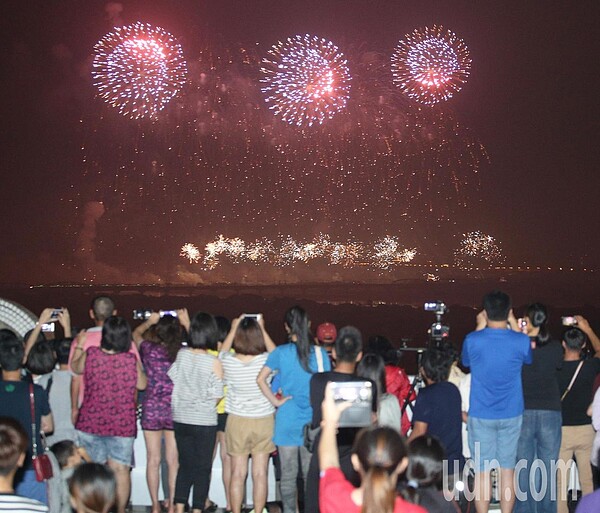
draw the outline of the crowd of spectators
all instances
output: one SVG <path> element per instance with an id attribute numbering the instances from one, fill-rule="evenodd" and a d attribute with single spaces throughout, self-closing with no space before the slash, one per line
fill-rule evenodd
<path id="1" fill-rule="evenodd" d="M 288 340 L 275 344 L 266 329 L 263 314 L 243 315 L 231 320 L 200 311 L 191 316 L 186 309 L 150 313 L 133 329 L 108 296 L 95 297 L 88 313 L 93 327 L 74 332 L 68 308 L 44 308 L 34 328 L 22 339 L 9 330 L 0 330 L 0 511 L 12 511 L 125 513 L 129 504 L 135 439 L 141 426 L 146 448 L 146 477 L 152 513 L 213 513 L 219 506 L 227 512 L 242 513 L 246 500 L 256 513 L 266 513 L 269 462 L 272 458 L 277 477 L 277 495 L 282 513 L 321 513 L 357 511 L 364 513 L 448 513 L 473 508 L 484 513 L 497 500 L 503 513 L 567 513 L 575 504 L 578 513 L 600 511 L 600 460 L 600 340 L 586 319 L 577 315 L 557 338 L 549 333 L 547 307 L 533 302 L 517 320 L 507 294 L 496 290 L 485 296 L 473 330 L 463 341 L 460 359 L 448 340 L 432 339 L 427 350 L 420 352 L 418 375 L 413 381 L 399 365 L 399 352 L 385 335 L 374 335 L 364 343 L 362 333 L 352 325 L 337 329 L 333 322 L 322 323 L 313 333 L 308 313 L 297 305 L 288 310 L 283 321 Z M 349 410 L 365 400 L 371 425 L 341 423 Z M 211 479 L 222 479 L 225 503 L 217 505 L 209 497 Z M 41 476 L 38 468 L 42 455 L 52 463 L 51 475 Z M 41 328 L 53 323 L 61 328 L 51 340 Z M 337 387 L 358 390 L 356 398 L 336 395 Z M 222 476 L 211 473 L 216 453 L 222 460 Z M 251 460 L 252 495 L 244 496 Z M 575 488 L 568 491 L 574 467 L 578 477 Z M 161 480 L 164 502 L 159 501 Z"/>

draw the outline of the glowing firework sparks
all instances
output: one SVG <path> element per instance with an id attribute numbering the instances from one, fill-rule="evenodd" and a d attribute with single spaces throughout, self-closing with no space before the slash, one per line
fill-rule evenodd
<path id="1" fill-rule="evenodd" d="M 119 110 L 120 114 L 135 119 L 154 116 L 164 108 L 180 90 L 186 80 L 187 68 L 183 56 L 181 47 L 174 39 L 172 35 L 160 28 L 140 23 L 118 28 L 106 35 L 95 45 L 92 76 L 100 96 L 108 103 Z"/>
<path id="2" fill-rule="evenodd" d="M 264 263 L 284 267 L 298 262 L 307 263 L 312 260 L 319 259 L 327 261 L 329 265 L 341 265 L 345 267 L 368 266 L 389 271 L 394 265 L 411 262 L 417 254 L 415 249 L 401 248 L 397 238 L 389 236 L 377 241 L 371 251 L 362 243 L 354 241 L 331 241 L 328 235 L 320 234 L 310 242 L 298 241 L 290 236 L 281 239 L 279 246 L 264 237 L 248 244 L 240 238 L 227 238 L 221 235 L 216 239 L 206 244 L 203 262 L 205 270 L 213 270 L 219 266 L 221 256 L 227 257 L 234 262 Z M 180 255 L 189 259 L 191 264 L 200 261 L 200 254 L 196 246 L 188 243 L 183 247 Z"/>
<path id="3" fill-rule="evenodd" d="M 352 101 L 331 119 L 311 129 L 291 127 L 272 114 L 254 80 L 264 56 L 253 45 L 250 49 L 209 44 L 201 51 L 200 57 L 187 65 L 204 72 L 190 74 L 184 93 L 171 100 L 179 105 L 169 105 L 160 114 L 160 123 L 115 123 L 114 116 L 97 116 L 103 102 L 89 103 L 90 112 L 82 117 L 82 163 L 84 175 L 95 178 L 68 189 L 81 200 L 97 193 L 97 182 L 104 183 L 104 201 L 117 189 L 125 196 L 115 222 L 134 232 L 145 229 L 145 220 L 159 207 L 161 229 L 170 230 L 173 224 L 194 226 L 201 223 L 207 231 L 235 230 L 240 219 L 270 227 L 269 233 L 288 233 L 290 227 L 303 223 L 309 210 L 319 219 L 328 219 L 327 228 L 338 234 L 353 233 L 372 241 L 383 225 L 393 233 L 418 220 L 448 220 L 475 200 L 480 174 L 489 160 L 478 139 L 447 110 L 425 108 L 409 98 L 390 82 L 388 57 L 349 46 L 343 53 L 352 57 Z M 178 237 L 189 237 L 183 232 L 175 236 L 172 242 L 179 251 Z M 259 202 L 257 192 L 273 200 Z M 156 191 L 161 191 L 161 201 L 156 203 Z M 272 237 L 278 247 L 281 241 Z"/>
<path id="4" fill-rule="evenodd" d="M 452 31 L 444 31 L 442 27 L 435 26 L 431 29 L 417 30 L 405 36 L 404 40 L 400 41 L 392 57 L 392 69 L 394 82 L 405 93 L 410 97 L 424 104 L 434 104 L 450 98 L 459 91 L 467 79 L 470 71 L 471 61 L 467 47 Z"/>
<path id="5" fill-rule="evenodd" d="M 198 248 L 194 244 L 190 243 L 185 243 L 181 249 L 180 256 L 184 257 L 189 260 L 190 263 L 198 263 L 200 256 L 200 252 Z"/>
<path id="6" fill-rule="evenodd" d="M 262 90 L 271 109 L 285 121 L 298 126 L 320 124 L 331 118 L 346 105 L 349 96 L 350 76 L 346 60 L 335 45 L 329 41 L 308 35 L 287 38 L 287 41 L 273 46 L 269 52 L 270 56 L 264 59 L 262 71 L 265 75 L 261 82 L 265 84 Z"/>
<path id="7" fill-rule="evenodd" d="M 265 263 L 269 262 L 271 258 L 274 253 L 274 246 L 272 242 L 266 238 L 262 238 L 252 243 L 247 244 L 246 249 L 245 255 L 247 259 L 254 263 L 258 263 L 260 262 Z"/>
<path id="8" fill-rule="evenodd" d="M 335 265 L 341 265 L 345 267 L 353 267 L 360 261 L 365 249 L 360 243 L 349 242 L 345 244 L 339 243 L 333 244 L 329 253 L 330 259 L 330 264 Z"/>
<path id="9" fill-rule="evenodd" d="M 372 258 L 373 265 L 381 269 L 388 269 L 396 264 L 409 262 L 416 256 L 416 249 L 400 249 L 397 237 L 387 236 L 375 242 Z"/>
<path id="10" fill-rule="evenodd" d="M 504 256 L 495 238 L 478 231 L 463 234 L 464 238 L 460 243 L 459 248 L 454 252 L 455 265 L 465 268 L 472 267 L 482 263 L 490 265 L 499 264 L 504 261 Z"/>

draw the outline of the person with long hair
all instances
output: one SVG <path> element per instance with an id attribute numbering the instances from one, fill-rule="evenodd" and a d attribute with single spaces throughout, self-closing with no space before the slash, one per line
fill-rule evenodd
<path id="1" fill-rule="evenodd" d="M 179 467 L 176 479 L 174 501 L 177 513 L 183 513 L 193 487 L 192 512 L 198 513 L 206 509 L 206 503 L 210 482 L 212 461 L 217 429 L 217 403 L 223 395 L 222 366 L 218 358 L 208 353 L 208 349 L 217 342 L 217 325 L 213 316 L 207 313 L 197 313 L 190 322 L 186 314 L 180 317 L 181 324 L 189 331 L 188 347 L 181 349 L 168 373 L 174 384 L 172 399 L 172 411 L 175 437 L 179 458 Z"/>
<path id="2" fill-rule="evenodd" d="M 356 376 L 371 380 L 376 384 L 377 390 L 377 424 L 380 426 L 386 426 L 398 430 L 401 420 L 401 411 L 399 402 L 396 396 L 387 393 L 385 365 L 382 357 L 376 354 L 368 353 L 363 356 L 356 369 Z"/>
<path id="3" fill-rule="evenodd" d="M 370 353 L 377 354 L 383 358 L 385 365 L 385 383 L 387 393 L 391 394 L 397 397 L 402 412 L 400 428 L 402 434 L 406 435 L 411 427 L 411 423 L 404 405 L 408 398 L 408 402 L 416 400 L 416 392 L 411 389 L 411 383 L 405 370 L 399 366 L 399 359 L 398 352 L 392 345 L 390 341 L 386 336 L 376 335 L 369 338 L 365 353 Z"/>
<path id="4" fill-rule="evenodd" d="M 230 491 L 231 497 L 231 505 L 233 513 L 241 513 L 245 484 L 248 471 L 248 457 L 252 456 L 253 503 L 255 513 L 262 513 L 266 503 L 267 493 L 267 476 L 269 456 L 276 449 L 272 441 L 274 425 L 274 407 L 263 394 L 257 384 L 257 377 L 266 362 L 268 355 L 276 346 L 264 328 L 264 321 L 242 316 L 234 320 L 230 331 L 220 348 L 224 374 L 224 382 L 228 388 L 226 399 L 225 410 L 228 415 L 225 434 L 227 447 L 232 459 L 232 471 Z M 230 352 L 232 345 L 236 353 Z"/>
<path id="5" fill-rule="evenodd" d="M 563 350 L 559 341 L 552 339 L 548 329 L 548 315 L 546 307 L 540 303 L 533 303 L 527 307 L 520 325 L 511 326 L 516 331 L 521 331 L 529 337 L 532 346 L 533 360 L 531 365 L 524 366 L 522 370 L 523 393 L 525 407 L 517 452 L 517 461 L 524 461 L 526 466 L 519 472 L 519 489 L 527 495 L 521 500 L 517 499 L 514 509 L 515 513 L 555 513 L 557 504 L 552 500 L 549 486 L 546 494 L 537 501 L 532 496 L 532 490 L 541 490 L 542 482 L 551 483 L 554 478 L 550 465 L 555 465 L 558 458 L 561 441 L 561 402 L 556 372 L 562 361 Z M 539 472 L 535 472 L 535 488 L 530 486 L 533 462 L 541 463 Z"/>
<path id="6" fill-rule="evenodd" d="M 307 314 L 300 306 L 294 306 L 288 310 L 285 316 L 285 326 L 289 342 L 278 347 L 270 353 L 264 366 L 258 376 L 257 381 L 263 393 L 273 406 L 277 407 L 273 441 L 277 446 L 281 464 L 281 474 L 280 487 L 283 505 L 283 513 L 295 513 L 297 508 L 297 488 L 298 461 L 300 457 L 302 474 L 305 484 L 310 462 L 311 454 L 303 445 L 303 426 L 312 419 L 312 409 L 310 403 L 310 379 L 316 371 L 329 371 L 331 366 L 327 353 L 323 348 L 315 346 Z M 271 374 L 276 371 L 280 380 L 281 398 L 273 392 L 268 381 Z"/>
<path id="7" fill-rule="evenodd" d="M 144 435 L 147 453 L 146 477 L 152 505 L 150 513 L 160 513 L 160 506 L 158 498 L 159 478 L 163 439 L 168 470 L 168 496 L 167 507 L 168 513 L 174 513 L 173 499 L 175 491 L 175 483 L 178 467 L 178 456 L 174 433 L 171 406 L 171 397 L 173 390 L 173 384 L 167 373 L 181 347 L 183 336 L 183 329 L 177 316 L 167 315 L 161 316 L 155 311 L 133 331 L 133 339 L 137 347 L 148 378 L 148 385 L 142 401 L 142 413 L 141 424 Z M 184 316 L 183 309 L 176 313 Z"/>
<path id="8" fill-rule="evenodd" d="M 397 495 L 396 488 L 398 477 L 407 467 L 408 461 L 406 444 L 397 430 L 385 427 L 366 428 L 359 433 L 354 442 L 352 460 L 353 466 L 361 477 L 361 485 L 357 489 L 347 480 L 340 469 L 336 435 L 340 414 L 352 403 L 345 402 L 335 404 L 331 382 L 326 387 L 322 410 L 321 436 L 318 451 L 321 471 L 319 503 L 321 513 L 427 513 L 422 507 L 409 503 Z"/>

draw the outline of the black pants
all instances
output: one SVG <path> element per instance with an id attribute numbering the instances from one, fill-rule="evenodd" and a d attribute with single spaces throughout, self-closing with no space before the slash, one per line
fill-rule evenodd
<path id="1" fill-rule="evenodd" d="M 204 510 L 209 489 L 213 454 L 215 443 L 217 426 L 198 426 L 174 422 L 174 431 L 179 457 L 179 469 L 177 473 L 174 504 L 187 504 L 190 491 L 193 485 L 193 492 L 192 509 Z"/>

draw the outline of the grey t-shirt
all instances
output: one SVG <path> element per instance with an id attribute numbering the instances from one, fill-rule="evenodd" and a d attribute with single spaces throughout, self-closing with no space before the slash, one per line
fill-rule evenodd
<path id="1" fill-rule="evenodd" d="M 47 443 L 49 447 L 58 442 L 64 440 L 76 440 L 76 436 L 75 429 L 71 421 L 71 397 L 70 393 L 72 377 L 71 371 L 65 370 L 55 370 L 40 377 L 38 384 L 48 391 L 48 386 L 51 383 L 48 395 L 50 407 L 53 415 L 54 427 L 54 431 L 51 436 L 47 436 Z"/>

